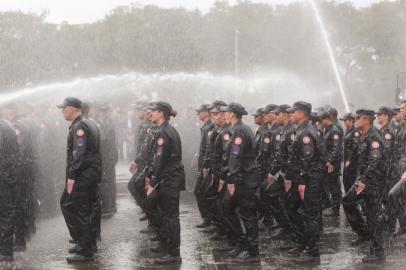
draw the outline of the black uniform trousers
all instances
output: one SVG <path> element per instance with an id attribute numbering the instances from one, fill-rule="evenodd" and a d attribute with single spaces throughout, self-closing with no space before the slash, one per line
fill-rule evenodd
<path id="1" fill-rule="evenodd" d="M 115 212 L 117 211 L 116 206 L 116 173 L 114 164 L 112 165 L 110 164 L 103 168 L 103 173 L 102 180 L 100 184 L 101 203 L 102 207 L 102 213 L 110 213 Z"/>
<path id="2" fill-rule="evenodd" d="M 315 173 L 307 179 L 303 201 L 300 197 L 298 190 L 298 183 L 292 183 L 291 190 L 287 193 L 286 208 L 291 224 L 293 240 L 302 248 L 307 250 L 309 254 L 315 255 L 319 255 L 319 237 L 321 222 L 321 206 L 322 174 Z"/>
<path id="3" fill-rule="evenodd" d="M 352 229 L 360 236 L 370 238 L 370 253 L 380 255 L 383 251 L 383 239 L 384 219 L 382 205 L 382 201 L 383 187 L 367 186 L 364 191 L 357 195 L 357 186 L 353 185 L 343 198 L 343 207 L 348 221 Z M 366 219 L 365 221 L 362 215 L 359 206 L 361 199 L 365 202 Z"/>
<path id="4" fill-rule="evenodd" d="M 228 204 L 226 208 L 224 208 L 226 220 L 229 226 L 233 230 L 233 234 L 237 236 L 237 245 L 241 245 L 241 247 L 246 248 L 250 254 L 255 256 L 259 254 L 258 239 L 258 222 L 256 198 L 256 192 L 258 187 L 254 185 L 250 185 L 249 183 L 258 183 L 259 175 L 253 171 L 250 175 L 243 175 L 242 180 L 235 184 L 235 194 L 228 200 Z M 245 229 L 245 235 L 242 229 L 240 219 Z M 228 191 L 225 196 L 229 196 Z M 238 214 L 236 213 L 238 208 Z"/>
<path id="5" fill-rule="evenodd" d="M 93 251 L 92 246 L 95 244 L 95 232 L 94 228 L 98 226 L 92 223 L 96 221 L 94 210 L 94 203 L 97 192 L 97 185 L 85 186 L 80 186 L 76 182 L 70 195 L 67 192 L 65 188 L 60 202 L 63 215 L 69 231 L 73 240 L 79 245 L 79 254 L 85 256 L 93 256 Z"/>
<path id="6" fill-rule="evenodd" d="M 15 198 L 14 197 L 16 193 L 14 184 L 12 185 L 1 183 L 0 186 L 0 255 L 11 256 L 13 255 L 13 244 L 14 226 L 15 222 L 14 220 L 15 216 L 14 207 L 14 202 Z"/>
<path id="7" fill-rule="evenodd" d="M 278 175 L 276 179 L 271 183 L 269 190 L 269 204 L 274 217 L 280 226 L 284 229 L 290 231 L 291 228 L 288 215 L 286 209 L 286 204 L 287 194 L 284 187 L 284 179 L 282 176 Z"/>

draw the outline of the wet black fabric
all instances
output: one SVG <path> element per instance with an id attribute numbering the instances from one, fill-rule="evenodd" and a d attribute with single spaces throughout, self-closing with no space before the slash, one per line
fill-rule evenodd
<path id="1" fill-rule="evenodd" d="M 35 146 L 34 125 L 32 119 L 26 118 L 22 118 L 13 122 L 17 138 L 18 152 L 16 159 L 15 171 L 16 189 L 17 192 L 15 200 L 16 207 L 15 211 L 16 215 L 15 232 L 15 243 L 19 245 L 25 246 L 27 239 L 36 229 L 35 221 L 38 207 L 37 191 L 35 187 L 36 176 L 35 169 L 35 164 L 36 152 L 34 146 Z"/>
<path id="2" fill-rule="evenodd" d="M 105 139 L 101 139 L 100 147 L 102 156 L 102 173 L 100 185 L 100 189 L 102 210 L 103 213 L 109 213 L 117 211 L 116 206 L 116 172 L 115 167 L 118 161 L 118 152 L 116 146 L 116 137 L 114 123 L 109 117 L 105 117 L 100 119 L 101 127 L 99 128 L 100 132 L 100 137 Z M 102 135 L 104 132 L 104 136 Z"/>
<path id="3" fill-rule="evenodd" d="M 315 255 L 319 255 L 319 236 L 321 220 L 321 202 L 322 178 L 324 169 L 322 157 L 323 153 L 322 141 L 315 127 L 311 126 L 307 120 L 297 127 L 291 137 L 293 141 L 291 154 L 288 160 L 288 164 L 289 168 L 287 172 L 286 179 L 293 181 L 294 189 L 290 193 L 286 202 L 288 214 L 295 232 L 299 237 L 303 236 L 300 241 L 303 246 L 309 249 L 309 252 Z M 305 185 L 304 200 L 301 200 L 296 189 L 298 185 Z"/>
<path id="4" fill-rule="evenodd" d="M 61 204 L 63 211 L 64 217 L 71 235 L 73 239 L 77 242 L 80 248 L 80 254 L 86 256 L 91 256 L 93 253 L 92 246 L 95 245 L 95 235 L 96 237 L 95 229 L 97 229 L 98 224 L 92 224 L 97 220 L 94 216 L 94 198 L 97 193 L 97 189 L 96 186 L 91 187 L 89 186 L 85 187 L 75 186 L 71 194 L 67 194 L 66 189 L 62 195 Z"/>
<path id="5" fill-rule="evenodd" d="M 343 184 L 345 193 L 347 193 L 352 186 L 356 180 L 356 171 L 357 167 L 355 155 L 357 148 L 361 135 L 360 131 L 354 128 L 353 128 L 346 131 L 344 138 L 344 165 L 348 161 L 350 165 L 344 166 L 343 175 Z"/>
<path id="6" fill-rule="evenodd" d="M 6 255 L 13 256 L 13 240 L 15 221 L 15 198 L 18 193 L 16 191 L 16 183 L 17 181 L 15 173 L 16 167 L 15 167 L 18 150 L 15 130 L 10 122 L 4 120 L 0 120 L 0 255 Z"/>
<path id="7" fill-rule="evenodd" d="M 363 237 L 367 237 L 371 238 L 370 251 L 372 253 L 380 254 L 383 249 L 383 233 L 384 219 L 382 205 L 382 190 L 375 187 L 369 187 L 363 192 L 357 195 L 356 192 L 357 186 L 355 184 L 343 198 L 343 206 L 348 221 L 354 232 Z M 359 206 L 361 200 L 365 201 L 366 219 L 365 221 L 362 215 Z"/>
<path id="8" fill-rule="evenodd" d="M 161 214 L 161 220 L 157 219 L 156 222 L 160 236 L 167 240 L 168 250 L 170 255 L 178 256 L 180 251 L 180 232 L 179 209 L 179 192 L 185 189 L 185 174 L 182 162 L 182 147 L 180 138 L 176 129 L 167 122 L 165 122 L 154 131 L 155 139 L 153 143 L 152 155 L 152 162 L 146 175 L 151 179 L 151 185 L 156 188 L 152 195 L 157 197 L 151 203 L 147 203 L 153 207 L 157 203 L 157 207 L 151 209 L 153 215 L 157 217 Z M 149 200 L 151 195 L 145 199 Z"/>
<path id="9" fill-rule="evenodd" d="M 355 232 L 360 235 L 371 237 L 371 242 L 370 249 L 372 253 L 382 252 L 383 248 L 383 242 L 382 238 L 383 232 L 383 224 L 384 220 L 383 215 L 382 200 L 385 189 L 385 167 L 384 144 L 381 136 L 378 130 L 371 128 L 368 133 L 363 135 L 360 139 L 356 154 L 356 161 L 358 165 L 357 170 L 357 180 L 363 182 L 366 186 L 364 191 L 357 195 L 356 193 L 357 183 L 349 190 L 343 199 L 343 207 L 348 221 Z M 367 220 L 365 221 L 362 217 L 358 204 L 362 200 L 365 204 L 365 209 Z"/>
<path id="10" fill-rule="evenodd" d="M 85 256 L 91 256 L 93 253 L 92 248 L 95 244 L 97 235 L 100 235 L 100 215 L 99 184 L 101 180 L 101 172 L 102 158 L 100 150 L 100 135 L 99 130 L 95 122 L 80 116 L 72 122 L 72 124 L 69 129 L 67 153 L 67 159 L 66 178 L 76 180 L 71 194 L 67 194 L 65 189 L 60 201 L 62 212 L 69 231 L 72 237 L 78 244 L 80 249 L 79 253 Z"/>
<path id="11" fill-rule="evenodd" d="M 197 179 L 194 191 L 199 211 L 201 216 L 204 221 L 209 221 L 210 209 L 210 198 L 208 201 L 206 192 L 208 191 L 210 185 L 212 184 L 211 179 L 212 175 L 206 176 L 203 175 L 203 168 L 209 172 L 210 166 L 210 161 L 212 150 L 212 140 L 214 129 L 213 123 L 209 120 L 208 122 L 204 124 L 201 128 L 201 137 L 199 150 L 198 161 L 198 172 Z"/>
<path id="12" fill-rule="evenodd" d="M 14 224 L 14 220 L 15 216 L 14 211 L 14 203 L 15 187 L 12 185 L 0 183 L 0 255 L 6 255 L 10 256 L 13 255 L 13 246 Z"/>
<path id="13" fill-rule="evenodd" d="M 330 174 L 325 168 L 325 175 L 323 181 L 324 189 L 327 194 L 324 194 L 331 200 L 330 204 L 336 212 L 340 209 L 342 195 L 341 188 L 341 183 L 339 178 L 341 174 L 341 167 L 343 147 L 343 136 L 341 129 L 333 124 L 326 128 L 323 136 L 325 153 L 324 156 L 325 162 L 330 164 L 334 166 L 334 170 Z"/>

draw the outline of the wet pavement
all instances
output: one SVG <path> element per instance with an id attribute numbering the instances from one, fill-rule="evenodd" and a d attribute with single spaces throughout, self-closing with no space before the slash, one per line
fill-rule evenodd
<path id="1" fill-rule="evenodd" d="M 146 227 L 146 222 L 139 221 L 140 213 L 126 189 L 126 184 L 129 178 L 125 165 L 120 165 L 118 169 L 118 213 L 112 218 L 103 220 L 102 227 L 102 241 L 99 245 L 99 251 L 93 263 L 70 265 L 66 264 L 67 250 L 71 246 L 68 242 L 69 236 L 62 216 L 39 220 L 37 225 L 38 231 L 29 244 L 25 253 L 15 253 L 15 262 L 11 264 L 0 264 L 0 269 L 81 269 L 85 270 L 100 269 L 169 269 L 189 270 L 196 269 L 202 270 L 223 269 L 254 270 L 267 269 L 406 269 L 406 250 L 403 245 L 405 239 L 397 240 L 387 252 L 387 262 L 383 264 L 371 265 L 362 264 L 361 259 L 368 251 L 368 243 L 358 247 L 350 247 L 350 242 L 355 236 L 347 225 L 343 214 L 338 218 L 331 218 L 325 219 L 324 231 L 321 236 L 321 264 L 305 264 L 295 261 L 295 257 L 279 249 L 281 242 L 270 239 L 270 232 L 261 232 L 260 242 L 261 264 L 239 265 L 228 263 L 224 254 L 212 252 L 213 247 L 221 246 L 221 242 L 210 242 L 207 234 L 197 232 L 194 228 L 200 221 L 195 201 L 192 193 L 183 193 L 181 200 L 181 219 L 182 239 L 181 254 L 184 262 L 179 266 L 159 266 L 154 264 L 155 255 L 149 249 L 155 244 L 149 240 L 151 235 L 139 233 L 139 230 Z"/>

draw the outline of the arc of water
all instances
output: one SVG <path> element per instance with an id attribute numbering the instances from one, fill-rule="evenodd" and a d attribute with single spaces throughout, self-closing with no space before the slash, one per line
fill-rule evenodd
<path id="1" fill-rule="evenodd" d="M 316 19 L 319 25 L 322 36 L 327 49 L 332 66 L 338 86 L 343 103 L 347 112 L 350 112 L 350 109 L 347 98 L 339 72 L 337 63 L 330 43 L 327 32 L 324 25 L 320 12 L 314 0 L 309 0 L 311 4 L 313 10 L 315 14 Z"/>

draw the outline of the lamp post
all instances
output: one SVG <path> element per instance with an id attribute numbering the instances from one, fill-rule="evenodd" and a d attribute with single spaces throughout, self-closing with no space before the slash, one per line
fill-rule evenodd
<path id="1" fill-rule="evenodd" d="M 395 100 L 398 104 L 404 101 L 405 99 L 405 91 L 406 89 L 403 89 L 403 92 L 399 85 L 400 78 L 402 74 L 406 74 L 406 72 L 399 72 L 397 75 L 397 86 L 395 90 Z"/>

